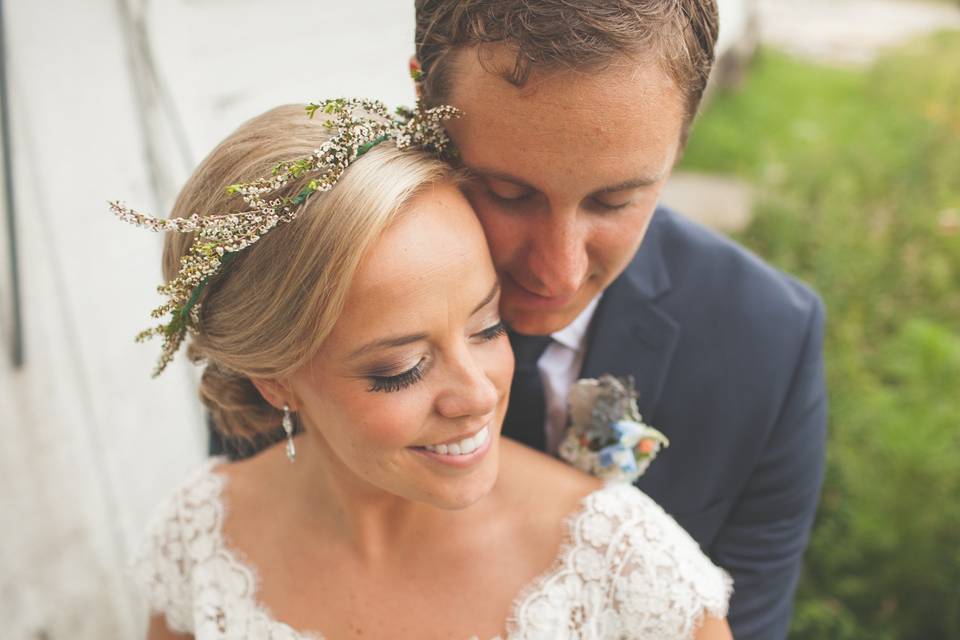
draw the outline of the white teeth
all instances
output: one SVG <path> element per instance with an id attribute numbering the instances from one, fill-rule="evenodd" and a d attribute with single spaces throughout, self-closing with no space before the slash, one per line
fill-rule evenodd
<path id="1" fill-rule="evenodd" d="M 467 455 L 479 449 L 489 438 L 489 428 L 485 427 L 472 437 L 465 438 L 458 443 L 434 445 L 426 445 L 424 448 L 430 451 L 444 455 Z"/>

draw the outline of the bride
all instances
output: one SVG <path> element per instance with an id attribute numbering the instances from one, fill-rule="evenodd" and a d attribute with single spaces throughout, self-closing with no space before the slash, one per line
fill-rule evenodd
<path id="1" fill-rule="evenodd" d="M 245 123 L 206 158 L 180 193 L 170 221 L 153 219 L 114 203 L 121 218 L 168 233 L 164 261 L 171 322 L 148 332 L 165 338 L 161 369 L 185 338 L 190 358 L 205 365 L 199 393 L 227 438 L 255 440 L 283 424 L 290 436 L 244 462 L 213 458 L 192 474 L 159 510 L 132 567 L 152 610 L 148 638 L 413 638 L 418 639 L 561 638 L 730 639 L 725 617 L 730 581 L 670 517 L 630 484 L 608 484 L 500 436 L 514 363 L 498 310 L 499 287 L 480 225 L 459 189 L 466 177 L 431 154 L 445 143 L 439 121 L 451 113 L 415 114 L 400 123 L 372 105 L 333 101 L 307 119 L 301 107 L 279 107 Z"/>

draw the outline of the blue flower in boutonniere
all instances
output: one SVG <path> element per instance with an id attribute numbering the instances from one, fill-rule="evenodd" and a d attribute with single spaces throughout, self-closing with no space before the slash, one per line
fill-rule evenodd
<path id="1" fill-rule="evenodd" d="M 605 374 L 598 379 L 580 379 L 573 385 L 568 399 L 570 424 L 559 447 L 559 456 L 577 468 L 605 480 L 632 482 L 642 475 L 663 447 L 669 446 L 669 441 L 662 433 L 643 422 L 638 409 L 632 377 L 622 379 Z"/>

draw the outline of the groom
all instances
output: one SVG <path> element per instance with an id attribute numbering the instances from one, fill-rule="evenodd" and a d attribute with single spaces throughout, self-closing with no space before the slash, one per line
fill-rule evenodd
<path id="1" fill-rule="evenodd" d="M 565 396 L 574 379 L 610 374 L 635 378 L 642 417 L 669 437 L 672 443 L 636 484 L 683 525 L 717 564 L 727 569 L 736 580 L 729 620 L 737 640 L 785 638 L 789 626 L 793 596 L 818 497 L 824 465 L 826 406 L 822 352 L 824 309 L 815 293 L 738 246 L 657 205 L 659 192 L 680 154 L 712 65 L 717 34 L 716 4 L 711 0 L 583 0 L 416 0 L 416 55 L 423 73 L 418 89 L 428 104 L 453 104 L 466 114 L 448 127 L 464 162 L 479 177 L 467 194 L 485 229 L 502 283 L 502 316 L 517 333 L 551 339 L 516 339 L 517 373 L 505 434 L 554 453 L 564 426 Z"/>

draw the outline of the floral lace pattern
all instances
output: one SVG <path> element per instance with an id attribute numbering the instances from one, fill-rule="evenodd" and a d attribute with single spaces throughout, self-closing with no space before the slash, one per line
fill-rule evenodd
<path id="1" fill-rule="evenodd" d="M 568 539 L 553 568 L 534 582 L 515 603 L 514 615 L 507 625 L 510 640 L 559 639 L 690 640 L 706 614 L 725 618 L 732 589 L 732 579 L 704 555 L 695 541 L 651 499 L 630 484 L 608 484 L 584 498 L 583 507 L 568 519 Z"/>
<path id="2" fill-rule="evenodd" d="M 604 640 L 608 639 L 691 640 L 705 613 L 725 617 L 732 586 L 730 577 L 711 563 L 687 533 L 654 502 L 631 485 L 609 484 L 585 497 L 581 508 L 567 519 L 567 538 L 552 568 L 527 586 L 513 603 L 513 612 L 506 624 L 508 640 Z M 190 477 L 159 510 L 132 565 L 133 576 L 146 596 L 152 611 L 163 614 L 171 631 L 192 634 L 199 640 L 228 640 L 240 638 L 262 638 L 268 640 L 323 640 L 319 635 L 299 632 L 276 620 L 256 600 L 258 583 L 255 570 L 242 562 L 223 540 L 224 507 L 221 498 L 225 478 L 211 470 L 221 459 L 212 459 Z"/>
<path id="3" fill-rule="evenodd" d="M 148 535 L 132 564 L 132 575 L 146 597 L 151 611 L 164 614 L 168 628 L 173 632 L 193 634 L 197 640 L 226 640 L 253 638 L 268 640 L 323 640 L 321 636 L 299 632 L 272 618 L 269 611 L 256 602 L 258 581 L 255 570 L 241 562 L 223 540 L 224 506 L 220 498 L 226 478 L 210 470 L 223 458 L 213 458 L 191 475 L 158 512 L 148 531 Z"/>

